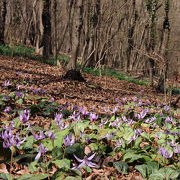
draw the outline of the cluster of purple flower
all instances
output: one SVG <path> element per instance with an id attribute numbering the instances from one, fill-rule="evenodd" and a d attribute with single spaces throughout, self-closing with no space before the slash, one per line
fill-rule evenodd
<path id="1" fill-rule="evenodd" d="M 62 130 L 66 129 L 68 125 L 65 125 L 65 123 L 63 123 L 62 118 L 63 118 L 63 114 L 62 113 L 58 114 L 56 112 L 55 118 L 56 119 L 54 119 L 59 128 Z"/>
<path id="2" fill-rule="evenodd" d="M 29 89 L 29 91 L 32 91 L 34 95 L 35 94 L 38 94 L 39 93 L 43 95 L 47 94 L 46 93 L 46 90 L 39 88 L 33 88 L 33 87 L 32 85 Z"/>
<path id="3" fill-rule="evenodd" d="M 17 132 L 16 135 L 14 135 L 11 128 L 7 128 L 4 132 L 2 132 L 0 136 L 3 140 L 3 147 L 6 148 L 10 148 L 12 146 L 17 146 L 17 147 L 21 145 L 26 139 L 25 137 L 22 141 L 20 138 Z"/>
<path id="4" fill-rule="evenodd" d="M 75 137 L 71 135 L 73 134 L 71 132 L 69 135 L 65 136 L 64 141 L 64 145 L 67 146 L 72 146 L 75 142 Z"/>
<path id="5" fill-rule="evenodd" d="M 20 120 L 21 122 L 25 122 L 29 120 L 30 114 L 30 110 L 24 110 L 24 111 L 20 113 Z"/>
<path id="6" fill-rule="evenodd" d="M 160 147 L 159 150 L 159 154 L 166 158 L 171 158 L 173 156 L 173 152 L 172 150 L 171 154 L 164 148 L 166 147 Z"/>

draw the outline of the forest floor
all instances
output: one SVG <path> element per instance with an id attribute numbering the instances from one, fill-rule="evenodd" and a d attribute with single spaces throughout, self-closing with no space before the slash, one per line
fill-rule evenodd
<path id="1" fill-rule="evenodd" d="M 87 82 L 81 82 L 62 79 L 66 72 L 60 67 L 44 64 L 37 61 L 26 58 L 19 58 L 17 57 L 13 58 L 4 56 L 0 56 L 0 94 L 9 93 L 5 86 L 8 82 L 11 84 L 15 84 L 15 87 L 10 87 L 15 91 L 19 88 L 33 96 L 42 96 L 49 97 L 50 101 L 55 102 L 65 107 L 68 103 L 68 110 L 71 110 L 76 106 L 85 108 L 88 111 L 95 112 L 98 114 L 103 114 L 105 109 L 112 108 L 126 100 L 133 99 L 134 97 L 145 100 L 150 104 L 157 106 L 163 104 L 165 99 L 163 94 L 159 94 L 151 87 L 130 83 L 124 80 L 119 80 L 116 78 L 105 76 L 96 76 L 82 72 L 82 75 Z M 104 168 L 98 170 L 94 169 L 89 178 L 90 179 L 98 174 L 106 174 L 110 173 L 112 177 L 115 171 L 118 179 L 126 180 L 141 180 L 143 179 L 139 172 L 138 172 L 129 166 L 130 171 L 132 172 L 125 176 L 122 173 L 120 177 L 114 167 L 105 166 L 105 160 L 102 158 Z M 45 130 L 49 130 L 51 118 L 45 118 L 45 117 L 36 115 L 36 116 L 29 118 L 40 126 L 42 126 Z M 10 116 L 5 112 L 0 112 L 1 122 L 10 120 Z M 17 110 L 20 107 L 25 109 L 28 103 L 36 103 L 35 101 L 25 100 L 26 104 L 19 106 L 20 100 L 15 105 Z M 15 167 L 13 171 L 17 176 L 17 172 L 19 172 L 18 176 L 26 173 L 26 169 L 21 169 L 20 165 L 18 171 Z M 0 172 L 4 172 L 3 168 L 7 170 L 4 166 L 4 164 L 0 164 Z M 173 95 L 172 100 L 176 100 L 177 96 Z M 106 133 L 112 130 L 108 126 Z M 89 132 L 88 126 L 84 128 Z M 178 118 L 179 114 L 175 114 L 176 118 Z M 108 157 L 114 157 L 109 155 L 106 160 L 109 161 Z M 96 129 L 92 131 L 96 134 Z M 151 130 L 147 130 L 150 134 Z M 86 172 L 82 175 L 86 176 Z M 108 178 L 110 175 L 107 175 Z"/>
<path id="2" fill-rule="evenodd" d="M 124 97 L 129 98 L 136 96 L 146 98 L 144 99 L 149 99 L 152 104 L 160 104 L 165 101 L 164 94 L 156 93 L 156 89 L 148 86 L 131 83 L 124 80 L 120 80 L 116 78 L 107 76 L 95 76 L 87 73 L 83 73 L 83 76 L 87 83 L 68 80 L 62 80 L 61 78 L 65 75 L 65 71 L 60 67 L 47 65 L 27 58 L 22 59 L 17 57 L 13 58 L 4 56 L 0 56 L 0 86 L 6 81 L 23 80 L 29 82 L 26 86 L 27 89 L 31 87 L 34 89 L 38 88 L 46 92 L 46 96 L 54 98 L 57 103 L 64 105 L 69 102 L 69 107 L 72 109 L 73 106 L 78 105 L 76 106 L 87 108 L 89 111 L 95 108 L 100 111 L 103 103 L 105 107 L 113 107 L 116 103 L 116 98 L 121 99 Z M 171 98 L 174 100 L 178 97 L 175 95 Z"/>

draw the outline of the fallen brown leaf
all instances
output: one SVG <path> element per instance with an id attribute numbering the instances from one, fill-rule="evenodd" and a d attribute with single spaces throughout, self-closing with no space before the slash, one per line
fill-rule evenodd
<path id="1" fill-rule="evenodd" d="M 0 165 L 0 173 L 8 173 L 8 171 L 6 167 L 6 164 L 2 163 Z"/>

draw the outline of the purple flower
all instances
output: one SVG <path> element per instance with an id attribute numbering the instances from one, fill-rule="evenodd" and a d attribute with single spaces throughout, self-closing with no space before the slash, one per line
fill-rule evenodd
<path id="1" fill-rule="evenodd" d="M 8 148 L 12 146 L 13 143 L 14 145 L 14 139 L 13 134 L 11 129 L 9 130 L 5 130 L 5 131 L 1 133 L 1 137 L 4 141 L 3 142 L 3 146 L 4 148 Z"/>
<path id="2" fill-rule="evenodd" d="M 11 107 L 7 106 L 4 110 L 4 112 L 8 113 L 9 112 L 11 111 Z"/>
<path id="3" fill-rule="evenodd" d="M 24 111 L 20 113 L 20 120 L 21 122 L 25 122 L 29 120 L 30 114 L 30 110 L 24 110 Z"/>
<path id="4" fill-rule="evenodd" d="M 119 103 L 119 107 L 120 107 L 124 104 L 121 103 Z"/>
<path id="5" fill-rule="evenodd" d="M 114 107 L 112 112 L 110 113 L 115 114 L 117 111 L 117 107 Z"/>
<path id="6" fill-rule="evenodd" d="M 80 137 L 83 138 L 83 135 L 84 129 L 81 131 L 80 129 Z"/>
<path id="7" fill-rule="evenodd" d="M 122 146 L 123 142 L 122 138 L 121 140 L 120 138 L 116 143 L 117 148 L 118 147 Z"/>
<path id="8" fill-rule="evenodd" d="M 35 140 L 40 140 L 45 138 L 45 136 L 43 132 L 44 131 L 40 131 L 39 135 L 33 132 L 32 133 L 34 137 Z"/>
<path id="9" fill-rule="evenodd" d="M 122 122 L 121 123 L 121 119 L 117 118 L 116 119 L 114 122 L 110 122 L 109 126 L 118 127 L 119 127 Z M 107 121 L 108 121 L 108 120 L 107 119 Z"/>
<path id="10" fill-rule="evenodd" d="M 67 146 L 72 146 L 75 142 L 75 137 L 71 135 L 73 134 L 71 133 L 65 137 L 64 140 L 64 145 Z"/>
<path id="11" fill-rule="evenodd" d="M 168 106 L 164 106 L 164 109 L 167 113 L 170 109 L 170 107 Z"/>
<path id="12" fill-rule="evenodd" d="M 97 115 L 94 113 L 90 113 L 90 121 L 93 122 L 93 121 L 98 119 L 98 115 Z"/>
<path id="13" fill-rule="evenodd" d="M 139 113 L 141 114 L 136 114 L 136 117 L 139 119 L 144 119 L 147 113 L 146 111 L 142 111 L 142 112 Z"/>
<path id="14" fill-rule="evenodd" d="M 101 122 L 98 126 L 102 128 L 103 126 L 104 128 L 104 126 L 108 121 L 109 120 L 103 121 L 103 119 L 101 119 Z"/>
<path id="15" fill-rule="evenodd" d="M 105 104 L 100 105 L 104 108 L 105 106 Z"/>
<path id="16" fill-rule="evenodd" d="M 145 91 L 143 90 L 142 90 L 138 93 L 141 94 Z"/>
<path id="17" fill-rule="evenodd" d="M 35 94 L 37 94 L 39 92 L 40 88 L 36 88 L 38 89 L 34 89 L 33 92 Z"/>
<path id="18" fill-rule="evenodd" d="M 137 136 L 135 134 L 133 137 L 132 135 L 130 139 L 127 139 L 128 142 L 129 140 L 128 145 L 130 143 L 134 140 L 136 140 Z"/>
<path id="19" fill-rule="evenodd" d="M 123 122 L 127 122 L 128 120 L 125 115 L 124 117 L 122 114 L 122 118 Z"/>
<path id="20" fill-rule="evenodd" d="M 41 143 L 39 147 L 37 149 L 38 154 L 36 155 L 35 160 L 38 160 L 41 156 L 42 153 L 46 153 L 48 150 L 48 149 L 44 147 L 42 143 Z"/>
<path id="21" fill-rule="evenodd" d="M 46 94 L 46 90 L 42 89 L 41 92 L 41 94 L 45 95 Z"/>
<path id="22" fill-rule="evenodd" d="M 119 98 L 117 98 L 115 100 L 117 104 L 119 102 Z"/>
<path id="23" fill-rule="evenodd" d="M 179 144 L 175 147 L 174 151 L 175 153 L 180 154 L 180 145 Z"/>
<path id="24" fill-rule="evenodd" d="M 141 134 L 142 132 L 142 130 L 140 129 L 135 129 L 135 136 L 137 136 Z"/>
<path id="25" fill-rule="evenodd" d="M 137 97 L 135 96 L 132 98 L 135 103 L 137 101 Z"/>
<path id="26" fill-rule="evenodd" d="M 19 96 L 17 97 L 22 98 L 23 97 L 23 93 L 19 92 L 16 92 L 16 96 Z"/>
<path id="27" fill-rule="evenodd" d="M 15 140 L 15 144 L 17 147 L 24 143 L 24 141 L 27 139 L 25 138 L 21 141 L 18 134 L 16 134 Z"/>
<path id="28" fill-rule="evenodd" d="M 124 101 L 122 102 L 126 102 L 127 100 L 127 98 L 125 97 L 121 99 Z"/>
<path id="29" fill-rule="evenodd" d="M 81 159 L 77 157 L 77 156 L 73 154 L 76 159 L 80 164 L 79 164 L 78 168 L 85 166 L 92 167 L 93 168 L 97 166 L 96 164 L 91 162 L 91 161 L 94 157 L 96 153 L 94 153 L 94 154 L 87 158 L 87 156 L 84 157 L 84 159 Z"/>
<path id="30" fill-rule="evenodd" d="M 78 112 L 77 114 L 75 110 L 71 116 L 69 116 L 69 119 L 73 119 L 75 121 L 79 121 L 81 119 Z"/>
<path id="31" fill-rule="evenodd" d="M 156 138 L 160 139 L 162 135 L 161 133 L 161 135 L 155 134 L 155 138 Z"/>
<path id="32" fill-rule="evenodd" d="M 66 103 L 64 106 L 65 110 L 66 109 L 68 108 L 70 104 L 67 102 Z"/>
<path id="33" fill-rule="evenodd" d="M 138 106 L 141 106 L 142 104 L 142 100 L 140 100 L 139 99 Z"/>
<path id="34" fill-rule="evenodd" d="M 62 112 L 61 114 L 57 114 L 56 112 L 55 119 L 53 119 L 57 122 L 60 122 L 62 120 L 63 116 Z"/>
<path id="35" fill-rule="evenodd" d="M 82 115 L 86 116 L 90 113 L 84 109 L 85 108 L 80 107 L 80 111 Z"/>
<path id="36" fill-rule="evenodd" d="M 167 116 L 165 120 L 166 123 L 171 123 L 172 121 L 172 117 Z"/>
<path id="37" fill-rule="evenodd" d="M 33 91 L 33 86 L 32 86 L 28 89 L 31 91 Z"/>
<path id="38" fill-rule="evenodd" d="M 55 121 L 58 126 L 61 130 L 63 130 L 69 125 L 66 125 L 62 122 L 63 114 L 56 114 L 55 119 Z"/>
<path id="39" fill-rule="evenodd" d="M 128 119 L 128 125 L 132 125 L 134 122 L 132 119 Z"/>
<path id="40" fill-rule="evenodd" d="M 50 130 L 47 135 L 47 137 L 48 137 L 53 140 L 55 140 L 55 133 L 54 133 Z"/>
<path id="41" fill-rule="evenodd" d="M 5 81 L 4 84 L 5 87 L 7 87 L 11 85 L 10 82 L 11 81 Z"/>
<path id="42" fill-rule="evenodd" d="M 21 85 L 17 85 L 17 90 L 19 91 L 21 87 Z"/>
<path id="43" fill-rule="evenodd" d="M 55 119 L 55 121 L 58 126 L 61 130 L 63 130 L 69 125 L 65 125 L 62 121 L 63 115 L 62 113 L 60 114 L 56 114 Z"/>
<path id="44" fill-rule="evenodd" d="M 18 71 L 16 74 L 19 75 L 23 72 Z"/>
<path id="45" fill-rule="evenodd" d="M 163 113 L 160 113 L 160 117 L 164 116 L 163 115 Z"/>
<path id="46" fill-rule="evenodd" d="M 1 137 L 4 141 L 3 142 L 3 146 L 4 148 L 8 148 L 12 146 L 13 145 L 19 146 L 27 139 L 25 138 L 21 141 L 18 134 L 16 134 L 15 138 L 14 136 L 11 129 L 7 130 L 7 128 L 4 132 L 4 134 L 2 131 L 1 136 Z"/>
<path id="47" fill-rule="evenodd" d="M 178 145 L 179 144 L 174 142 L 176 141 L 173 140 L 168 144 L 172 147 L 174 147 Z"/>
<path id="48" fill-rule="evenodd" d="M 112 132 L 111 134 L 106 134 L 108 135 L 104 136 L 104 138 L 111 139 L 115 136 L 119 129 L 117 129 L 116 132 Z"/>
<path id="49" fill-rule="evenodd" d="M 73 108 L 74 112 L 75 111 L 80 107 L 78 105 L 74 105 Z"/>
<path id="50" fill-rule="evenodd" d="M 170 155 L 169 153 L 164 147 L 160 147 L 162 148 L 159 148 L 159 154 L 166 158 L 171 158 L 173 154 L 173 151 Z"/>
<path id="51" fill-rule="evenodd" d="M 50 100 L 50 102 L 54 102 L 56 100 L 52 97 Z"/>
<path id="52" fill-rule="evenodd" d="M 156 117 L 152 117 L 151 120 L 151 122 L 155 122 L 156 121 Z"/>
<path id="53" fill-rule="evenodd" d="M 167 135 L 172 135 L 172 134 L 168 129 L 163 133 Z"/>
<path id="54" fill-rule="evenodd" d="M 7 100 L 11 98 L 7 95 L 6 95 L 3 97 Z"/>

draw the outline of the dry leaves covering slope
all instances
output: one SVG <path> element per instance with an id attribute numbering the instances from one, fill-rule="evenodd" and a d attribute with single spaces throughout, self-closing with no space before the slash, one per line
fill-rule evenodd
<path id="1" fill-rule="evenodd" d="M 64 70 L 60 67 L 52 66 L 35 61 L 27 58 L 23 59 L 19 58 L 13 58 L 2 56 L 0 56 L 0 82 L 1 86 L 7 79 L 11 82 L 15 80 L 23 80 L 28 82 L 27 88 L 33 87 L 34 88 L 40 88 L 47 92 L 46 96 L 50 97 L 54 97 L 56 102 L 63 105 L 68 102 L 70 105 L 70 109 L 74 105 L 85 107 L 89 110 L 96 108 L 100 111 L 102 104 L 112 107 L 116 102 L 116 98 L 130 97 L 138 95 L 148 99 L 153 103 L 160 103 L 153 88 L 148 87 L 127 82 L 123 80 L 119 80 L 115 78 L 102 76 L 100 77 L 89 74 L 83 74 L 83 77 L 88 81 L 86 83 L 96 85 L 92 87 L 85 83 L 66 80 L 62 80 L 61 77 L 65 74 Z"/>

